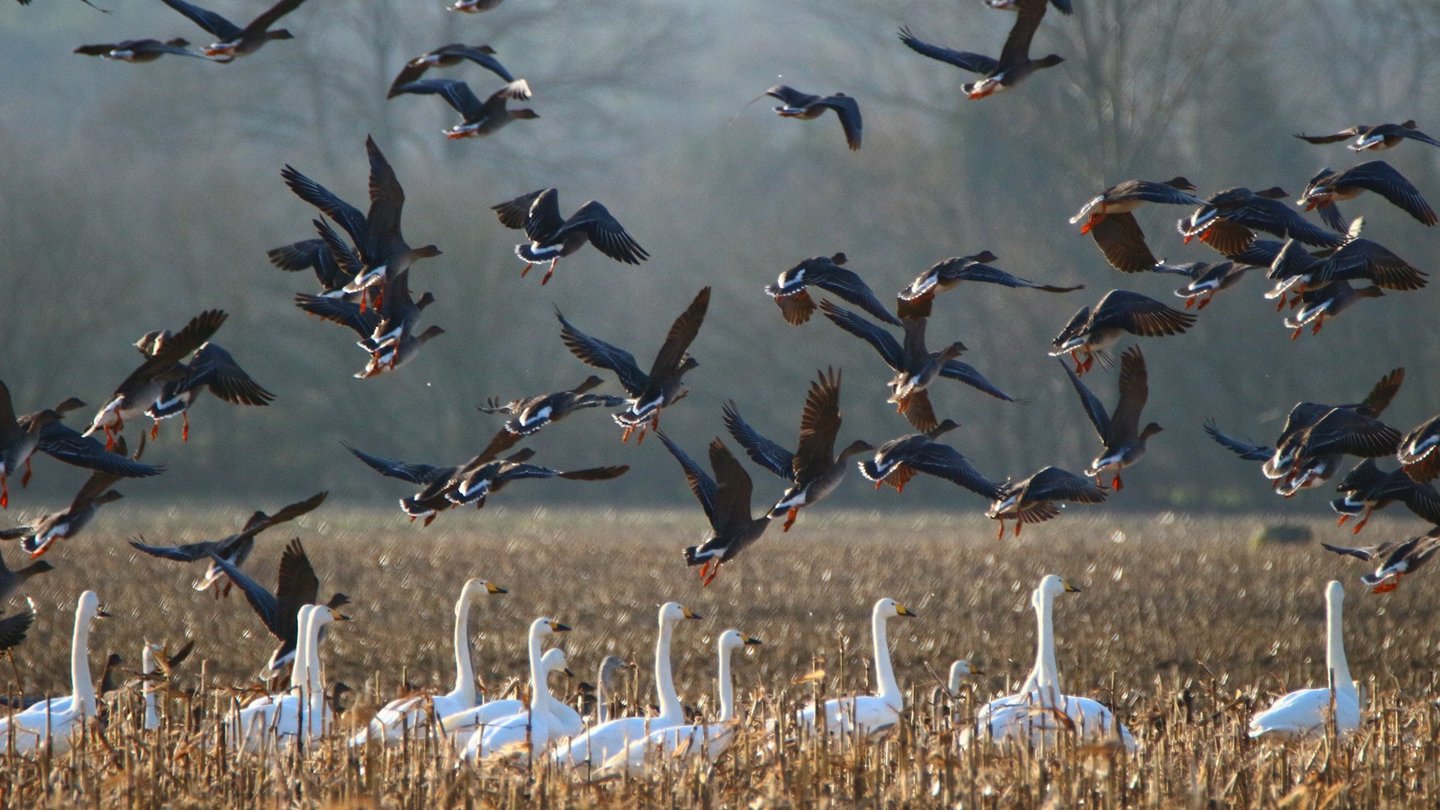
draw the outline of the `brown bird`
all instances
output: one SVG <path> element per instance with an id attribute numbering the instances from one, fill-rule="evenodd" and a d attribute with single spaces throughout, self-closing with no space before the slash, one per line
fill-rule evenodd
<path id="1" fill-rule="evenodd" d="M 818 118 L 827 110 L 834 110 L 841 124 L 850 150 L 860 150 L 862 137 L 862 120 L 858 102 L 853 98 L 842 93 L 822 97 L 804 93 L 786 85 L 775 85 L 763 93 L 779 100 L 783 103 L 773 109 L 779 116 L 808 120 Z"/>

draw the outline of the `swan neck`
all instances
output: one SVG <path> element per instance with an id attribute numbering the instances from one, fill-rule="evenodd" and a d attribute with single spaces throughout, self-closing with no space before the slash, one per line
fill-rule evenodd
<path id="1" fill-rule="evenodd" d="M 610 698 L 609 691 L 606 684 L 602 665 L 602 669 L 597 673 L 596 688 L 596 725 L 603 724 L 609 720 L 609 708 L 608 706 Z"/>
<path id="2" fill-rule="evenodd" d="M 471 610 L 467 594 L 463 593 L 456 605 L 453 642 L 456 670 L 456 675 L 452 694 L 460 698 L 466 706 L 474 705 L 476 701 L 474 672 L 468 633 L 468 615 Z"/>
<path id="3" fill-rule="evenodd" d="M 322 623 L 317 620 L 318 610 L 312 610 L 307 625 L 305 660 L 306 681 L 309 692 L 309 702 L 313 707 L 324 700 L 324 681 L 321 661 L 318 648 L 320 634 L 323 628 Z"/>
<path id="4" fill-rule="evenodd" d="M 292 671 L 289 688 L 293 691 L 306 685 L 307 675 L 305 649 L 308 633 L 309 617 L 314 607 L 307 605 L 301 607 L 297 614 L 297 644 L 292 662 Z"/>
<path id="5" fill-rule="evenodd" d="M 889 649 L 886 618 L 876 611 L 872 616 L 873 655 L 877 671 L 878 695 L 887 703 L 899 706 L 904 702 L 894 675 Z"/>
<path id="6" fill-rule="evenodd" d="M 531 673 L 531 694 L 530 709 L 532 714 L 549 711 L 549 701 L 548 686 L 542 661 L 542 641 L 538 626 L 531 631 L 529 641 L 529 654 Z"/>
<path id="7" fill-rule="evenodd" d="M 1058 695 L 1060 688 L 1055 652 L 1055 644 L 1053 622 L 1053 613 L 1054 597 L 1042 592 L 1036 604 L 1036 611 L 1038 624 L 1036 661 L 1031 677 L 1031 686 L 1036 689 L 1052 690 Z"/>
<path id="8" fill-rule="evenodd" d="M 159 727 L 159 720 L 157 711 L 155 694 L 157 687 L 151 678 L 157 669 L 153 651 L 147 646 L 143 649 L 142 660 L 142 673 L 144 677 L 142 689 L 144 706 L 144 721 L 146 729 L 154 729 Z"/>
<path id="9" fill-rule="evenodd" d="M 656 650 L 655 671 L 657 693 L 661 717 L 668 721 L 676 721 L 683 716 L 683 710 L 674 685 L 671 666 L 671 639 L 673 631 L 673 622 L 661 620 Z"/>
<path id="10" fill-rule="evenodd" d="M 731 666 L 731 649 L 721 647 L 719 653 L 719 663 L 718 680 L 720 700 L 720 723 L 729 722 L 735 718 L 735 705 Z"/>
<path id="11" fill-rule="evenodd" d="M 1326 654 L 1327 676 L 1330 680 L 1332 688 L 1337 692 L 1354 690 L 1354 686 L 1349 669 L 1344 647 L 1342 613 L 1342 605 L 1333 600 L 1327 606 L 1327 650 Z"/>
<path id="12" fill-rule="evenodd" d="M 92 718 L 96 713 L 96 700 L 88 657 L 88 644 L 92 612 L 81 608 L 77 608 L 72 639 L 71 661 L 72 691 L 76 701 L 83 705 L 83 716 Z"/>

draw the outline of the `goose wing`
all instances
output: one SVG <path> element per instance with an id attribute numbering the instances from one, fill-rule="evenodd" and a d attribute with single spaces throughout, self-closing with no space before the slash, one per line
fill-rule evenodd
<path id="1" fill-rule="evenodd" d="M 723 408 L 723 419 L 728 431 L 754 462 L 782 479 L 794 481 L 795 455 L 778 444 L 759 433 L 740 415 L 734 402 L 727 400 Z"/>
<path id="2" fill-rule="evenodd" d="M 570 232 L 583 232 L 592 245 L 605 255 L 617 261 L 634 265 L 648 259 L 649 255 L 601 203 L 592 200 L 586 203 L 567 220 L 556 235 L 557 239 Z"/>

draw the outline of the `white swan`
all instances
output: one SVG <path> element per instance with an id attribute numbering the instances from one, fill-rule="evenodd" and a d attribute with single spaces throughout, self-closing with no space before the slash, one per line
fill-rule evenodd
<path id="1" fill-rule="evenodd" d="M 1269 709 L 1254 716 L 1250 723 L 1249 736 L 1256 737 L 1269 734 L 1288 737 L 1298 737 L 1323 733 L 1332 716 L 1339 734 L 1347 735 L 1359 729 L 1361 717 L 1358 694 L 1349 670 L 1343 642 L 1342 613 L 1344 591 L 1340 581 L 1330 581 L 1326 588 L 1327 618 L 1327 641 L 1326 664 L 1330 686 L 1290 692 L 1276 700 Z"/>
<path id="2" fill-rule="evenodd" d="M 282 700 L 272 722 L 267 726 L 267 736 L 273 735 L 283 742 L 290 742 L 299 739 L 310 741 L 324 736 L 333 728 L 334 718 L 333 711 L 327 700 L 322 663 L 319 656 L 319 637 L 326 626 L 336 621 L 347 621 L 348 617 L 325 605 L 317 605 L 310 611 L 307 623 L 304 627 L 306 647 L 304 669 L 304 683 L 297 698 Z"/>
<path id="3" fill-rule="evenodd" d="M 983 670 L 973 667 L 966 659 L 960 659 L 953 662 L 949 668 L 947 685 L 949 693 L 952 697 L 960 693 L 965 678 L 985 674 Z"/>
<path id="4" fill-rule="evenodd" d="M 1037 743 L 1053 741 L 1062 728 L 1092 742 L 1113 739 L 1118 735 L 1127 750 L 1134 751 L 1136 744 L 1133 736 L 1104 704 L 1092 699 L 1064 694 L 1060 685 L 1054 647 L 1053 612 L 1054 599 L 1060 595 L 1081 590 L 1057 576 L 1048 574 L 1032 594 L 1032 606 L 1036 609 L 1038 626 L 1036 660 L 1019 693 L 995 699 L 979 710 L 974 728 L 967 728 L 961 735 L 960 744 L 967 747 L 976 737 L 998 741 L 1030 740 Z"/>
<path id="5" fill-rule="evenodd" d="M 306 684 L 308 652 L 307 646 L 309 617 L 316 606 L 307 604 L 300 607 L 297 612 L 297 647 L 291 659 L 292 671 L 289 685 L 283 692 L 259 697 L 232 711 L 225 721 L 223 733 L 233 746 L 238 740 L 240 746 L 251 752 L 263 748 L 264 732 L 274 720 L 281 704 L 288 700 L 298 700 Z"/>
<path id="6" fill-rule="evenodd" d="M 99 606 L 99 598 L 95 592 L 87 590 L 81 594 L 77 602 L 71 652 L 72 695 L 38 702 L 20 712 L 0 720 L 0 745 L 13 745 L 10 750 L 18 755 L 36 753 L 48 742 L 53 753 L 63 753 L 71 747 L 73 739 L 83 730 L 87 721 L 96 716 L 96 700 L 88 658 L 88 643 L 91 623 L 94 618 L 109 616 Z"/>
<path id="7" fill-rule="evenodd" d="M 462 750 L 476 731 L 527 710 L 526 702 L 517 698 L 507 698 L 487 702 L 441 718 L 440 723 L 441 730 L 457 748 Z M 546 683 L 551 672 L 561 671 L 569 675 L 568 663 L 563 651 L 555 647 L 545 652 L 541 659 L 541 667 Z M 568 728 L 571 724 L 571 714 L 578 718 L 578 713 L 557 700 L 551 706 L 557 710 L 550 715 L 558 722 L 562 721 Z"/>
<path id="8" fill-rule="evenodd" d="M 903 695 L 895 679 L 889 650 L 886 623 L 892 617 L 913 617 L 917 615 L 887 596 L 876 602 L 872 610 L 873 655 L 876 668 L 878 694 L 832 699 L 824 703 L 825 725 L 829 735 L 873 735 L 887 733 L 895 726 L 903 709 Z M 812 732 L 816 729 L 816 708 L 812 706 L 797 713 L 796 720 L 801 727 Z"/>
<path id="9" fill-rule="evenodd" d="M 162 651 L 162 646 L 146 641 L 142 649 L 142 690 L 144 709 L 144 730 L 154 730 L 160 728 L 160 720 L 157 709 L 156 693 L 158 679 L 163 676 L 157 676 L 157 666 L 156 653 Z"/>
<path id="10" fill-rule="evenodd" d="M 632 717 L 616 719 L 600 724 L 558 748 L 554 755 L 556 762 L 564 766 L 576 767 L 588 764 L 601 765 L 632 742 L 646 737 L 650 732 L 679 725 L 684 721 L 683 708 L 675 689 L 671 669 L 671 640 L 675 624 L 684 619 L 700 619 L 700 615 L 675 602 L 668 602 L 660 607 L 658 615 L 659 630 L 655 658 L 655 675 L 660 714 L 654 717 Z"/>
<path id="11" fill-rule="evenodd" d="M 463 753 L 464 759 L 471 762 L 489 757 L 525 755 L 526 761 L 533 761 L 536 755 L 544 752 L 556 737 L 557 724 L 552 719 L 554 699 L 550 694 L 545 674 L 541 651 L 544 637 L 572 629 L 550 618 L 541 617 L 532 623 L 529 634 L 529 659 L 531 674 L 531 693 L 529 706 L 527 710 L 476 731 L 469 740 Z"/>
<path id="12" fill-rule="evenodd" d="M 391 702 L 377 712 L 365 729 L 356 734 L 349 743 L 353 746 L 362 746 L 372 737 L 388 742 L 399 740 L 404 735 L 425 727 L 428 717 L 442 718 L 476 706 L 477 700 L 468 626 L 468 615 L 472 606 L 481 593 L 504 594 L 506 590 L 485 580 L 473 578 L 465 582 L 454 608 L 453 645 L 456 673 L 453 689 L 448 693 L 428 697 L 423 694 L 411 695 Z"/>
<path id="13" fill-rule="evenodd" d="M 700 756 L 713 763 L 729 748 L 739 724 L 735 715 L 735 702 L 730 660 L 732 652 L 747 645 L 758 645 L 762 643 L 758 638 L 742 636 L 738 630 L 728 629 L 718 639 L 718 686 L 720 697 L 720 714 L 715 723 L 682 725 L 651 732 L 647 737 L 632 743 L 607 761 L 600 773 L 640 773 L 647 764 Z"/>

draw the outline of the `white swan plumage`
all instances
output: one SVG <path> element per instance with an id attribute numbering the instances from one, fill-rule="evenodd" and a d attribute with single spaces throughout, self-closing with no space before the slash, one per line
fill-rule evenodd
<path id="1" fill-rule="evenodd" d="M 892 617 L 917 617 L 915 613 L 888 597 L 877 600 L 872 610 L 873 657 L 875 662 L 878 688 L 877 694 L 831 699 L 824 704 L 825 724 L 828 733 L 833 736 L 864 736 L 885 734 L 894 728 L 903 710 L 903 694 L 896 681 L 891 662 L 886 624 Z M 811 706 L 797 713 L 796 720 L 799 725 L 812 732 L 816 729 L 816 708 Z"/>
<path id="2" fill-rule="evenodd" d="M 527 762 L 533 762 L 534 758 L 547 750 L 553 740 L 558 739 L 558 724 L 552 720 L 554 700 L 547 684 L 541 650 L 544 638 L 555 633 L 570 631 L 569 627 L 546 616 L 532 622 L 529 634 L 529 659 L 531 675 L 529 707 L 525 711 L 478 730 L 472 735 L 463 752 L 463 758 L 471 762 L 491 757 L 518 756 L 522 754 Z"/>
<path id="3" fill-rule="evenodd" d="M 716 722 L 708 724 L 689 724 L 653 731 L 645 738 L 632 743 L 607 761 L 599 773 L 640 773 L 647 763 L 702 757 L 713 764 L 729 747 L 739 724 L 736 714 L 731 665 L 731 653 L 748 645 L 758 645 L 762 643 L 758 638 L 742 635 L 738 630 L 728 629 L 717 640 L 718 687 L 720 699 L 720 712 Z"/>
<path id="4" fill-rule="evenodd" d="M 483 579 L 473 578 L 465 582 L 454 608 L 453 645 L 456 673 L 453 687 L 448 693 L 437 695 L 411 695 L 392 701 L 377 712 L 365 729 L 356 734 L 350 741 L 351 746 L 363 746 L 370 739 L 381 739 L 387 742 L 398 741 L 406 734 L 424 728 L 430 718 L 443 718 L 476 706 L 477 698 L 468 626 L 470 609 L 481 594 L 506 594 L 506 590 Z"/>
<path id="5" fill-rule="evenodd" d="M 514 715 L 527 711 L 527 704 L 519 698 L 507 698 L 490 701 L 440 718 L 440 729 L 458 749 L 463 749 L 473 734 L 484 727 L 493 725 Z M 558 648 L 552 648 L 544 653 L 541 659 L 541 666 L 545 682 L 552 672 L 561 671 L 569 674 L 568 664 L 564 651 Z M 579 717 L 578 713 L 558 700 L 552 702 L 551 717 L 568 729 L 573 726 L 572 720 Z"/>
<path id="6" fill-rule="evenodd" d="M 100 607 L 98 594 L 88 589 L 82 593 L 77 602 L 71 650 L 72 695 L 38 702 L 20 712 L 0 720 L 0 745 L 7 746 L 16 754 L 34 754 L 48 743 L 53 753 L 62 753 L 69 750 L 74 740 L 96 714 L 96 699 L 88 658 L 88 645 L 91 622 L 96 618 L 109 616 Z"/>
<path id="7" fill-rule="evenodd" d="M 1339 735 L 1347 735 L 1359 729 L 1361 718 L 1358 692 L 1351 677 L 1344 647 L 1342 617 L 1344 591 L 1340 581 L 1330 581 L 1326 588 L 1327 618 L 1327 640 L 1326 663 L 1330 686 L 1294 691 L 1280 697 L 1266 710 L 1252 717 L 1249 728 L 1249 736 L 1304 737 L 1323 733 L 1332 716 Z"/>
<path id="8" fill-rule="evenodd" d="M 967 728 L 961 735 L 960 744 L 965 747 L 977 737 L 998 742 L 1026 740 L 1051 743 L 1062 729 L 1072 732 L 1089 741 L 1102 741 L 1118 737 L 1127 750 L 1134 751 L 1136 744 L 1132 734 L 1105 705 L 1092 699 L 1064 694 L 1060 684 L 1054 646 L 1053 607 L 1055 598 L 1065 593 L 1078 592 L 1079 588 L 1053 574 L 1045 576 L 1032 594 L 1032 606 L 1036 609 L 1038 627 L 1036 660 L 1029 675 L 1018 693 L 993 700 L 979 710 L 973 728 Z"/>
<path id="9" fill-rule="evenodd" d="M 555 761 L 562 766 L 581 767 L 589 764 L 599 767 L 634 741 L 643 739 L 654 731 L 679 725 L 684 722 L 683 708 L 675 689 L 671 666 L 671 640 L 674 627 L 679 621 L 699 619 L 700 615 L 675 602 L 668 602 L 660 607 L 658 614 L 659 631 L 655 657 L 655 674 L 660 713 L 654 717 L 630 717 L 611 720 L 601 724 L 559 746 L 554 753 Z"/>

